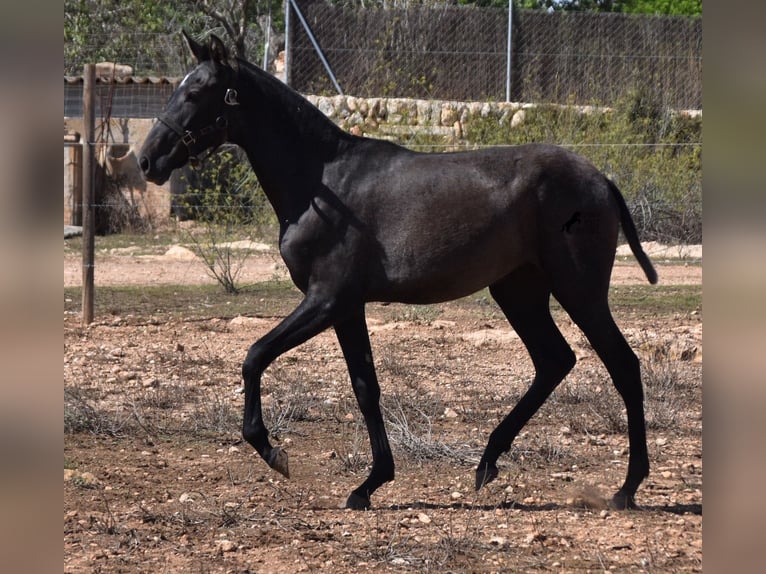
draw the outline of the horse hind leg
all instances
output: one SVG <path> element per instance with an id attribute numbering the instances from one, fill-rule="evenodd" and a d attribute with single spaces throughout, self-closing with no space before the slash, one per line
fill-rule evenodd
<path id="1" fill-rule="evenodd" d="M 613 497 L 610 504 L 615 509 L 636 508 L 634 497 L 640 484 L 649 475 L 649 464 L 643 403 L 644 399 L 639 360 L 627 342 L 614 320 L 609 310 L 606 289 L 600 297 L 593 297 L 593 293 L 574 296 L 570 288 L 558 293 L 554 289 L 554 295 L 580 328 L 607 369 L 614 385 L 624 402 L 627 414 L 629 447 L 629 458 L 627 474 L 624 484 Z"/>
<path id="2" fill-rule="evenodd" d="M 537 268 L 528 266 L 518 270 L 490 287 L 490 292 L 525 345 L 535 368 L 534 380 L 529 388 L 511 411 L 491 434 L 487 445 L 476 471 L 476 490 L 495 479 L 498 473 L 496 462 L 500 455 L 510 450 L 512 443 L 522 428 L 537 411 L 575 364 L 575 355 L 552 319 L 549 307 L 550 291 L 547 282 Z"/>

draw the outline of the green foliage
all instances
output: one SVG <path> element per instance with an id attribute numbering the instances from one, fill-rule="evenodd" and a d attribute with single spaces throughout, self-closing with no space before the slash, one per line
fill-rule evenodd
<path id="1" fill-rule="evenodd" d="M 188 218 L 223 226 L 232 227 L 247 225 L 268 225 L 274 221 L 273 212 L 247 159 L 240 150 L 233 148 L 210 156 L 197 170 L 188 171 L 184 177 L 187 188 L 183 196 L 178 198 L 176 208 L 180 208 Z"/>
<path id="2" fill-rule="evenodd" d="M 226 41 L 232 41 L 222 23 L 204 12 L 198 0 L 172 0 L 168 2 L 146 2 L 142 0 L 64 0 L 64 53 L 65 73 L 75 75 L 81 73 L 83 63 L 110 61 L 132 65 L 136 74 L 178 74 L 189 66 L 188 58 L 180 36 L 181 29 L 185 28 L 195 35 L 214 31 Z M 259 62 L 262 56 L 264 31 L 260 29 L 262 16 L 271 13 L 271 27 L 279 31 L 284 31 L 284 20 L 281 0 L 259 0 L 245 3 L 247 9 L 244 17 L 247 28 L 247 43 L 246 58 Z M 233 20 L 235 13 L 228 10 L 219 10 L 235 28 L 240 24 Z"/>
<path id="3" fill-rule="evenodd" d="M 702 0 L 696 0 L 516 0 L 517 8 L 574 11 L 615 12 L 621 13 L 702 16 Z M 485 5 L 495 5 L 496 0 L 479 0 L 476 4 Z"/>
<path id="4" fill-rule="evenodd" d="M 466 124 L 466 141 L 484 145 L 513 145 L 538 142 L 564 145 L 585 156 L 617 183 L 629 203 L 642 239 L 674 243 L 702 243 L 702 171 L 701 160 L 702 118 L 682 115 L 663 108 L 643 92 L 635 91 L 623 97 L 612 111 L 593 111 L 585 113 L 573 106 L 542 105 L 523 110 L 524 120 L 513 128 L 510 121 L 498 122 L 497 118 L 476 118 Z"/>
<path id="5" fill-rule="evenodd" d="M 702 16 L 702 0 L 630 0 L 623 3 L 623 12 L 630 13 L 676 15 L 691 16 Z"/>
<path id="6" fill-rule="evenodd" d="M 138 0 L 64 0 L 64 51 L 65 73 L 78 74 L 82 72 L 82 64 L 88 62 L 111 61 L 133 65 L 144 63 L 147 69 L 136 69 L 136 73 L 150 72 L 156 63 L 167 59 L 169 46 L 157 44 L 148 38 L 140 35 L 177 34 L 182 27 L 196 28 L 204 24 L 199 15 L 188 9 L 184 3 L 149 3 Z M 179 40 L 175 48 L 182 48 Z"/>

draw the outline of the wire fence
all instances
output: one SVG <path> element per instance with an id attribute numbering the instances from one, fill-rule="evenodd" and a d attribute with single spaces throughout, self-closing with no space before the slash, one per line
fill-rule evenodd
<path id="1" fill-rule="evenodd" d="M 700 18 L 605 13 L 526 10 L 513 9 L 510 29 L 508 9 L 432 4 L 390 8 L 340 5 L 324 0 L 296 0 L 296 4 L 344 93 L 365 97 L 404 97 L 479 101 L 507 99 L 512 101 L 611 105 L 628 91 L 641 90 L 671 109 L 700 109 L 702 105 L 702 23 Z M 86 47 L 65 46 L 64 74 L 71 76 L 80 75 L 85 63 L 104 60 L 132 66 L 134 76 L 182 77 L 192 64 L 179 33 L 139 33 L 131 29 L 114 33 L 90 35 Z M 272 55 L 287 48 L 286 74 L 288 83 L 301 92 L 320 95 L 337 91 L 301 20 L 294 16 L 289 19 L 288 46 L 282 33 L 272 35 L 269 66 L 274 72 L 276 61 Z M 247 34 L 248 59 L 262 64 L 266 35 L 254 21 Z M 227 37 L 222 29 L 214 29 L 223 38 Z"/>
<path id="2" fill-rule="evenodd" d="M 344 92 L 361 96 L 386 96 L 468 100 L 505 100 L 509 83 L 511 101 L 593 104 L 611 104 L 628 90 L 644 90 L 670 108 L 701 108 L 701 19 L 695 18 L 579 12 L 546 12 L 535 10 L 514 10 L 509 31 L 507 9 L 446 5 L 413 6 L 397 9 L 342 7 L 320 0 L 298 0 L 303 14 Z M 295 21 L 291 30 L 290 84 L 301 92 L 319 94 L 335 91 L 306 31 Z"/>

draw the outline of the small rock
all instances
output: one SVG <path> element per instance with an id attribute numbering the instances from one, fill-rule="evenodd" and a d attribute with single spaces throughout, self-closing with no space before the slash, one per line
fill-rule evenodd
<path id="1" fill-rule="evenodd" d="M 216 545 L 218 550 L 223 553 L 235 551 L 237 549 L 237 545 L 235 542 L 225 539 L 217 541 Z"/>
<path id="2" fill-rule="evenodd" d="M 462 493 L 457 491 L 453 491 L 450 495 L 450 496 L 453 500 L 457 500 L 463 497 L 463 495 Z"/>
<path id="3" fill-rule="evenodd" d="M 457 412 L 448 406 L 444 411 L 444 416 L 447 418 L 456 418 L 459 416 Z"/>
<path id="4" fill-rule="evenodd" d="M 430 517 L 424 513 L 420 513 L 419 515 L 418 513 L 418 519 L 421 523 L 426 524 L 430 524 L 432 521 Z"/>
<path id="5" fill-rule="evenodd" d="M 78 470 L 70 469 L 64 469 L 64 482 L 72 482 L 80 486 L 91 488 L 94 488 L 100 485 L 100 481 L 90 472 L 82 472 Z"/>
<path id="6" fill-rule="evenodd" d="M 166 251 L 162 257 L 166 259 L 186 261 L 191 261 L 197 259 L 197 257 L 194 252 L 186 248 L 179 245 L 173 245 Z"/>
<path id="7" fill-rule="evenodd" d="M 500 546 L 504 546 L 506 542 L 505 538 L 501 536 L 493 536 L 489 539 L 490 544 L 494 544 Z"/>

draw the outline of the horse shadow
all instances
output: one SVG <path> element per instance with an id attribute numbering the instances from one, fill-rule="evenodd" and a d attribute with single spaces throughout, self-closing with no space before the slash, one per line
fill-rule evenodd
<path id="1" fill-rule="evenodd" d="M 540 504 L 529 504 L 513 501 L 505 501 L 500 503 L 488 504 L 479 504 L 468 502 L 439 503 L 421 502 L 391 504 L 377 509 L 384 511 L 441 510 L 472 510 L 476 511 L 515 510 L 526 512 L 533 512 L 599 510 L 606 508 L 593 505 L 577 504 L 562 504 L 553 502 Z M 640 512 L 665 513 L 677 515 L 684 515 L 689 514 L 702 516 L 702 504 L 677 504 L 666 505 L 644 505 L 627 512 Z"/>

